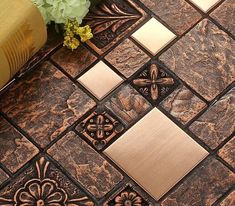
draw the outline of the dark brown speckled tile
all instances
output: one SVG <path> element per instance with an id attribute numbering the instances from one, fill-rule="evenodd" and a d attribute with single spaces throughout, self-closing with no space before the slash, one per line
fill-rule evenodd
<path id="1" fill-rule="evenodd" d="M 6 167 L 13 173 L 15 172 L 28 162 L 31 159 L 39 152 L 37 148 L 25 137 L 20 133 L 12 126 L 5 120 L 1 117 L 0 118 L 0 162 Z"/>
<path id="2" fill-rule="evenodd" d="M 226 167 L 216 159 L 208 158 L 201 166 L 194 171 L 192 175 L 185 180 L 180 186 L 167 197 L 163 201 L 161 205 L 164 206 L 187 206 L 191 205 L 196 206 L 211 206 L 216 200 L 220 198 L 222 194 L 228 190 L 235 182 L 235 174 Z"/>
<path id="3" fill-rule="evenodd" d="M 8 206 L 13 205 L 22 205 L 28 206 L 32 205 L 43 206 L 73 205 L 86 206 L 92 206 L 95 204 L 77 187 L 58 169 L 49 161 L 44 157 L 42 157 L 35 162 L 25 171 L 14 179 L 11 183 L 1 190 L 0 191 L 0 205 Z"/>
<path id="4" fill-rule="evenodd" d="M 190 130 L 198 137 L 202 140 L 210 147 L 214 149 L 235 131 L 235 88 L 233 88 L 217 102 L 211 107 L 198 119 L 190 126 Z"/>
<path id="5" fill-rule="evenodd" d="M 221 206 L 234 206 L 235 204 L 235 191 L 233 191 L 218 205 Z"/>
<path id="6" fill-rule="evenodd" d="M 117 184 L 123 179 L 122 175 L 101 156 L 85 142 L 73 132 L 70 132 L 66 135 L 49 149 L 48 153 L 55 159 L 75 178 L 93 195 L 98 198 L 102 197 L 107 193 Z"/>
<path id="7" fill-rule="evenodd" d="M 224 32 L 208 20 L 205 19 L 198 24 L 188 33 L 168 50 L 160 56 L 160 60 L 177 75 L 196 91 L 209 101 L 216 97 L 221 92 L 231 83 L 235 80 L 235 68 L 234 66 L 235 62 L 234 58 L 235 52 L 233 48 L 235 47 L 235 41 Z"/>
<path id="8" fill-rule="evenodd" d="M 173 29 L 180 35 L 182 34 L 188 29 L 196 23 L 201 17 L 201 15 L 192 7 L 185 1 L 183 0 L 173 0 L 175 1 L 169 0 L 157 0 L 159 1 L 153 0 L 139 0 L 147 7 L 159 17 Z"/>
<path id="9" fill-rule="evenodd" d="M 230 32 L 235 36 L 235 11 L 234 13 L 235 7 L 235 0 L 227 0 L 219 6 L 216 10 L 212 12 L 211 17 L 215 19 L 218 22 L 226 29 Z"/>
<path id="10" fill-rule="evenodd" d="M 168 112 L 183 124 L 186 124 L 206 106 L 206 103 L 204 102 L 195 95 L 188 89 L 184 86 L 181 86 L 181 87 L 177 89 L 169 95 L 166 99 L 162 101 L 160 105 Z"/>
<path id="11" fill-rule="evenodd" d="M 61 72 L 48 62 L 46 62 L 33 72 L 14 84 L 6 93 L 1 96 L 0 105 L 1 110 L 25 131 L 42 147 L 44 147 L 48 144 L 69 126 L 90 109 L 95 106 L 95 102 L 76 86 Z"/>
<path id="12" fill-rule="evenodd" d="M 6 179 L 7 181 L 8 176 L 0 167 L 0 186 Z"/>

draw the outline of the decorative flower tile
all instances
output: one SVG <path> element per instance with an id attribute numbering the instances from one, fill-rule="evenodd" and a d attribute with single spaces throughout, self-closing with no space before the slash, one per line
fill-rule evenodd
<path id="1" fill-rule="evenodd" d="M 205 12 L 206 12 L 216 5 L 217 3 L 221 1 L 222 0 L 189 0 L 194 4 L 200 9 Z"/>

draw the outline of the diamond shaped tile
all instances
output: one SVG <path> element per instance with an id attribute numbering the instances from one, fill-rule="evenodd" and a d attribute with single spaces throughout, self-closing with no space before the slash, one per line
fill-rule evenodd
<path id="1" fill-rule="evenodd" d="M 8 176 L 0 167 L 0 186 L 8 177 Z"/>
<path id="2" fill-rule="evenodd" d="M 100 100 L 101 99 L 113 90 L 120 84 L 122 83 L 123 79 L 118 75 L 104 63 L 101 61 L 98 63 L 83 75 L 77 80 L 95 96 Z"/>
<path id="3" fill-rule="evenodd" d="M 173 33 L 162 24 L 154 18 L 152 18 L 135 32 L 132 35 L 133 38 L 144 47 L 151 53 L 154 55 L 155 55 L 176 37 L 177 36 Z"/>
<path id="4" fill-rule="evenodd" d="M 235 204 L 235 190 L 234 190 L 218 205 L 221 206 L 234 206 Z"/>
<path id="5" fill-rule="evenodd" d="M 190 1 L 203 11 L 206 12 L 214 6 L 219 2 L 222 0 L 190 0 Z"/>
<path id="6" fill-rule="evenodd" d="M 158 109 L 154 108 L 144 117 L 126 132 L 120 138 L 103 152 L 109 157 L 127 173 L 131 177 L 150 194 L 157 200 L 163 195 L 200 162 L 208 153 L 182 130 L 163 114 Z"/>

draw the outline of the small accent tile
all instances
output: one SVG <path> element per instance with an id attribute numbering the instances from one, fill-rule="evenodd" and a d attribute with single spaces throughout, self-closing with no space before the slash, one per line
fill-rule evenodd
<path id="1" fill-rule="evenodd" d="M 1 117 L 0 118 L 0 162 L 9 170 L 13 173 L 14 173 L 23 166 L 39 152 L 37 148 L 25 137 L 20 133 L 12 126 L 5 120 Z"/>
<path id="2" fill-rule="evenodd" d="M 151 104 L 144 98 L 134 89 L 131 86 L 127 85 L 128 86 L 123 86 L 119 91 L 110 97 L 110 98 L 105 104 L 106 107 L 115 114 L 127 125 L 129 125 L 135 121 L 151 108 Z"/>
<path id="3" fill-rule="evenodd" d="M 198 119 L 191 125 L 189 129 L 198 137 L 203 141 L 210 147 L 214 149 L 228 137 L 235 131 L 235 88 L 233 88 L 218 101 L 213 105 Z"/>
<path id="4" fill-rule="evenodd" d="M 158 21 L 154 18 L 152 18 L 135 32 L 132 35 L 133 38 L 140 44 L 149 51 L 153 55 L 155 55 L 161 50 L 175 38 L 176 38 L 176 35 L 173 33 Z"/>
<path id="5" fill-rule="evenodd" d="M 118 70 L 124 75 L 128 78 L 144 65 L 144 64 L 150 60 L 150 57 L 146 54 L 136 45 L 131 41 L 128 39 L 126 39 L 118 46 L 109 53 L 105 58 L 108 61 Z"/>
<path id="6" fill-rule="evenodd" d="M 188 89 L 184 86 L 181 86 L 181 87 L 177 89 L 173 92 L 165 99 L 160 104 L 162 108 L 163 108 L 179 121 L 183 124 L 187 123 L 193 118 L 203 109 L 206 107 L 206 103 L 199 98 L 195 95 Z"/>
<path id="7" fill-rule="evenodd" d="M 216 97 L 220 93 L 230 84 L 235 80 L 235 74 L 234 59 L 233 57 L 235 54 L 234 50 L 235 44 L 234 40 L 228 36 L 228 35 L 207 19 L 204 19 L 170 48 L 160 56 L 160 60 L 171 70 L 191 87 L 208 101 L 210 101 Z"/>
<path id="8" fill-rule="evenodd" d="M 21 174 L 16 177 L 12 182 L 0 191 L 0 205 L 22 205 L 27 206 L 31 205 L 44 206 L 72 205 L 87 206 L 94 206 L 94 203 L 59 170 L 45 157 L 41 157 L 29 168 Z"/>
<path id="9" fill-rule="evenodd" d="M 235 174 L 232 172 L 220 162 L 217 160 L 212 158 L 208 158 L 200 167 L 195 170 L 191 176 L 190 176 L 174 191 L 162 202 L 161 206 L 177 206 L 181 205 L 200 206 L 212 206 L 214 202 L 220 198 L 231 186 L 235 184 Z"/>
<path id="10" fill-rule="evenodd" d="M 62 165 L 77 181 L 93 195 L 98 198 L 102 197 L 107 193 L 122 180 L 123 176 L 100 155 L 85 142 L 81 139 L 73 132 L 69 132 L 60 140 L 51 147 L 47 152 Z"/>
<path id="11" fill-rule="evenodd" d="M 218 205 L 221 206 L 234 206 L 235 204 L 235 191 L 233 191 Z"/>
<path id="12" fill-rule="evenodd" d="M 6 180 L 8 179 L 8 175 L 0 168 L 0 185 Z"/>
<path id="13" fill-rule="evenodd" d="M 79 48 L 73 51 L 69 50 L 68 48 L 64 47 L 60 49 L 52 56 L 52 60 L 53 60 L 57 63 L 69 74 L 73 77 L 75 77 L 80 74 L 88 67 L 97 59 L 89 50 L 82 46 L 79 47 Z"/>
<path id="14" fill-rule="evenodd" d="M 216 4 L 220 2 L 222 0 L 189 0 L 194 4 L 200 9 L 205 12 L 206 12 L 216 5 Z"/>
<path id="15" fill-rule="evenodd" d="M 110 158 L 150 194 L 157 200 L 163 196 L 167 192 L 181 179 L 189 172 L 203 159 L 208 155 L 207 151 L 205 150 L 193 140 L 182 130 L 163 114 L 158 109 L 154 108 L 144 117 L 125 133 L 116 141 L 103 152 Z"/>
<path id="16" fill-rule="evenodd" d="M 78 81 L 95 96 L 96 96 L 96 98 L 100 100 L 103 98 L 112 91 L 119 85 L 123 82 L 123 79 L 111 69 L 104 63 L 101 61 L 98 63 L 88 71 L 79 78 Z"/>

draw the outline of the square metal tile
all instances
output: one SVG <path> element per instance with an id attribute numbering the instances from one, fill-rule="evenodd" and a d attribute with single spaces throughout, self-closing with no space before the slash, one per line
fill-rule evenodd
<path id="1" fill-rule="evenodd" d="M 101 61 L 98 63 L 87 72 L 78 79 L 79 82 L 93 94 L 96 98 L 100 100 L 114 89 L 120 84 L 123 82 L 123 79 L 118 75 L 103 62 Z"/>
<path id="2" fill-rule="evenodd" d="M 194 4 L 200 9 L 205 12 L 206 12 L 214 6 L 219 2 L 222 0 L 189 0 Z"/>
<path id="3" fill-rule="evenodd" d="M 176 38 L 176 35 L 173 33 L 162 24 L 154 18 L 151 19 L 139 29 L 134 33 L 132 35 L 133 38 L 151 53 L 154 55 L 155 55 L 168 44 L 175 38 Z"/>
<path id="4" fill-rule="evenodd" d="M 158 109 L 154 108 L 143 118 L 138 122 L 109 147 L 103 152 L 127 173 L 131 177 L 150 194 L 157 200 L 159 199 L 200 162 L 208 155 L 208 152 L 199 145 L 174 123 L 163 114 Z"/>

